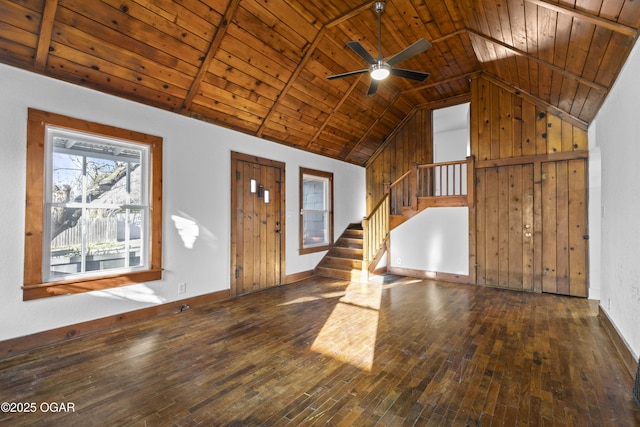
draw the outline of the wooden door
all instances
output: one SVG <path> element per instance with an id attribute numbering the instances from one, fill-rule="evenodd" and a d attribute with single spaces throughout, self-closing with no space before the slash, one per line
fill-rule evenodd
<path id="1" fill-rule="evenodd" d="M 534 229 L 534 170 L 532 164 L 516 165 L 484 168 L 476 170 L 476 256 L 477 262 L 476 279 L 478 284 L 520 290 L 533 290 L 534 260 Z"/>
<path id="2" fill-rule="evenodd" d="M 542 186 L 542 292 L 587 297 L 587 254 L 588 250 L 587 209 L 587 159 L 578 159 L 542 163 L 541 180 Z"/>
<path id="3" fill-rule="evenodd" d="M 282 212 L 284 211 L 284 163 L 232 152 L 232 181 L 231 246 L 231 295 L 234 296 L 281 285 L 284 268 L 284 224 Z M 252 190 L 252 180 L 255 184 Z"/>

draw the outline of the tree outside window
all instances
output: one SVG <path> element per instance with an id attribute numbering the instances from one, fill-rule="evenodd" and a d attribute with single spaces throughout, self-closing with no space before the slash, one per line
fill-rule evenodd
<path id="1" fill-rule="evenodd" d="M 25 235 L 25 261 L 23 295 L 25 300 L 63 294 L 83 292 L 161 279 L 162 181 L 162 138 L 31 109 L 29 113 L 27 144 L 27 181 Z"/>

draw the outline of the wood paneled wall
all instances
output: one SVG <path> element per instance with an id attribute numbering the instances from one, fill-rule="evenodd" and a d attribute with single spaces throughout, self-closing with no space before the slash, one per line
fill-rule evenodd
<path id="1" fill-rule="evenodd" d="M 548 106 L 534 102 L 498 80 L 486 75 L 482 75 L 472 80 L 471 123 L 471 152 L 476 161 L 503 159 L 587 150 L 588 148 L 586 124 L 575 120 L 563 119 L 561 113 Z"/>
<path id="2" fill-rule="evenodd" d="M 476 283 L 484 285 L 587 297 L 587 262 L 588 256 L 587 195 L 588 177 L 587 168 L 588 146 L 586 124 L 565 117 L 552 107 L 533 100 L 490 76 L 482 75 L 472 80 L 471 131 L 471 151 L 476 160 L 476 215 L 471 215 L 470 230 L 475 236 L 475 253 L 470 254 L 471 268 L 476 267 Z M 530 172 L 525 175 L 520 174 L 521 167 Z M 502 178 L 492 181 L 493 176 Z"/>
<path id="3" fill-rule="evenodd" d="M 366 171 L 367 185 L 367 214 L 384 196 L 384 183 L 391 183 L 411 168 L 414 163 L 424 164 L 431 163 L 433 159 L 431 121 L 432 109 L 416 109 L 390 137 L 381 150 L 371 160 L 367 165 Z"/>
<path id="4" fill-rule="evenodd" d="M 471 84 L 471 153 L 475 158 L 476 190 L 476 208 L 470 210 L 470 280 L 482 285 L 583 296 L 587 295 L 588 248 L 587 199 L 588 174 L 587 169 L 588 145 L 586 124 L 563 114 L 558 110 L 514 89 L 495 77 L 483 74 L 473 78 Z M 431 112 L 433 108 L 418 109 L 390 138 L 383 148 L 367 165 L 367 209 L 371 209 L 384 196 L 384 184 L 391 182 L 410 169 L 413 163 L 429 163 L 433 160 Z"/>

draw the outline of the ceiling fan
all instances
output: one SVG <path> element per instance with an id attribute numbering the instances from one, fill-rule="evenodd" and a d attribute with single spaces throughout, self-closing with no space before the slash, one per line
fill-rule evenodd
<path id="1" fill-rule="evenodd" d="M 373 58 L 367 50 L 361 45 L 359 41 L 351 41 L 346 44 L 369 64 L 369 68 L 365 69 L 328 76 L 327 79 L 331 80 L 360 74 L 369 73 L 372 79 L 368 90 L 367 95 L 375 94 L 380 81 L 385 79 L 390 75 L 406 78 L 418 81 L 424 81 L 430 74 L 425 72 L 396 68 L 393 66 L 429 49 L 431 45 L 428 41 L 422 38 L 394 55 L 385 60 L 382 56 L 381 49 L 381 15 L 385 7 L 385 2 L 381 2 L 374 3 L 374 8 L 378 16 L 378 59 Z"/>

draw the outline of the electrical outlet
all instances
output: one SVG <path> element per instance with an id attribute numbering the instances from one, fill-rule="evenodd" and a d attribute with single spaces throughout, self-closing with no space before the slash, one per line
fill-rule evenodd
<path id="1" fill-rule="evenodd" d="M 397 265 L 401 265 L 401 263 L 402 261 L 400 257 L 397 257 L 396 262 Z"/>
<path id="2" fill-rule="evenodd" d="M 179 282 L 178 285 L 178 292 L 179 294 L 183 294 L 186 293 L 186 282 Z"/>

